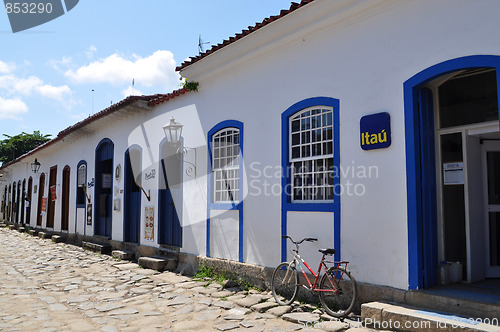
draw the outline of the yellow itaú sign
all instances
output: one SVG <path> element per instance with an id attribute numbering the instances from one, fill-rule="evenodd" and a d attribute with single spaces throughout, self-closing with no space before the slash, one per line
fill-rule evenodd
<path id="1" fill-rule="evenodd" d="M 360 121 L 360 145 L 363 150 L 369 150 L 385 148 L 389 147 L 391 144 L 391 138 L 390 117 L 389 113 L 383 112 L 384 113 L 370 114 L 372 115 L 363 116 Z"/>

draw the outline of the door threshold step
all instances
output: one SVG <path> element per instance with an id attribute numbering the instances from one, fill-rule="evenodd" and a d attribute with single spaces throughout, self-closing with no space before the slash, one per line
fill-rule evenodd
<path id="1" fill-rule="evenodd" d="M 96 252 L 102 254 L 109 254 L 111 251 L 111 246 L 106 244 L 92 243 L 93 242 L 82 241 L 82 248 L 88 250 Z"/>
<path id="2" fill-rule="evenodd" d="M 112 257 L 123 260 L 131 260 L 135 259 L 135 253 L 131 251 L 127 250 L 113 250 L 112 253 Z"/>
<path id="3" fill-rule="evenodd" d="M 451 314 L 432 311 L 396 303 L 378 302 L 363 303 L 361 307 L 362 316 L 362 320 L 366 326 L 380 330 L 417 331 L 451 331 L 459 329 L 462 332 L 487 332 L 500 331 L 500 327 L 498 325 L 498 321 L 494 322 L 490 319 L 478 319 L 459 316 Z M 489 322 L 494 324 L 486 324 Z"/>
<path id="4" fill-rule="evenodd" d="M 167 270 L 172 271 L 176 269 L 177 265 L 177 259 L 172 257 L 162 257 L 154 256 L 152 257 L 140 257 L 138 261 L 138 263 L 141 267 L 161 271 Z"/>

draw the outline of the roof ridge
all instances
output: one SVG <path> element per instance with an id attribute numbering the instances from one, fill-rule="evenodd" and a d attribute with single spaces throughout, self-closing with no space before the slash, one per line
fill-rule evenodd
<path id="1" fill-rule="evenodd" d="M 291 2 L 289 9 L 282 9 L 279 15 L 269 16 L 271 17 L 266 18 L 261 22 L 256 22 L 254 26 L 249 26 L 248 29 L 244 29 L 240 32 L 222 41 L 222 42 L 212 46 L 210 49 L 194 57 L 190 57 L 189 60 L 184 61 L 180 66 L 176 67 L 176 71 L 180 71 L 189 66 L 197 62 L 211 54 L 242 38 L 243 38 L 252 33 L 277 20 L 302 7 L 314 1 L 315 0 L 303 0 L 299 3 L 295 2 Z"/>

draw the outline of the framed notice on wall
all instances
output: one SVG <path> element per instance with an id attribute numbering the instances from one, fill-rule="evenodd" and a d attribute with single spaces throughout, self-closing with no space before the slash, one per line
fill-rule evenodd
<path id="1" fill-rule="evenodd" d="M 443 181 L 444 185 L 463 185 L 464 183 L 464 163 L 462 162 L 453 162 L 451 163 L 444 163 L 443 166 Z"/>
<path id="2" fill-rule="evenodd" d="M 106 189 L 110 189 L 112 186 L 112 174 L 109 174 L 106 173 L 102 174 L 102 187 Z"/>
<path id="3" fill-rule="evenodd" d="M 154 241 L 154 208 L 155 207 L 151 206 L 149 207 L 145 207 L 145 232 L 144 239 L 148 241 Z"/>

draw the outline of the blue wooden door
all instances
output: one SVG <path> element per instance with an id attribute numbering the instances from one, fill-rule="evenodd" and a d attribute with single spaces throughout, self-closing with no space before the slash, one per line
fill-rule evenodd
<path id="1" fill-rule="evenodd" d="M 435 155 L 433 96 L 431 90 L 426 88 L 422 88 L 418 90 L 418 113 L 419 117 L 417 125 L 419 126 L 420 163 L 419 167 L 421 182 L 419 183 L 421 195 L 419 198 L 421 208 L 418 214 L 419 222 L 419 229 L 422 252 L 420 260 L 421 264 L 423 280 L 423 287 L 427 288 L 435 285 L 436 268 L 438 264 L 437 251 L 437 211 Z"/>
<path id="2" fill-rule="evenodd" d="M 159 191 L 159 237 L 160 243 L 172 246 L 181 247 L 182 245 L 182 229 L 175 206 L 171 191 L 170 190 L 167 179 L 167 174 L 164 160 L 161 160 L 161 175 L 164 181 L 164 186 L 161 187 Z"/>
<path id="3" fill-rule="evenodd" d="M 112 221 L 112 186 L 113 182 L 112 178 L 113 168 L 113 163 L 114 145 L 111 140 L 105 139 L 101 141 L 96 149 L 95 185 L 94 210 L 94 217 L 95 223 L 94 230 L 96 235 L 111 237 Z"/>
<path id="4" fill-rule="evenodd" d="M 124 183 L 124 225 L 123 223 L 124 231 L 124 241 L 138 243 L 139 241 L 141 208 L 141 190 L 137 184 L 135 179 L 131 162 L 131 157 L 128 149 L 125 154 Z"/>

